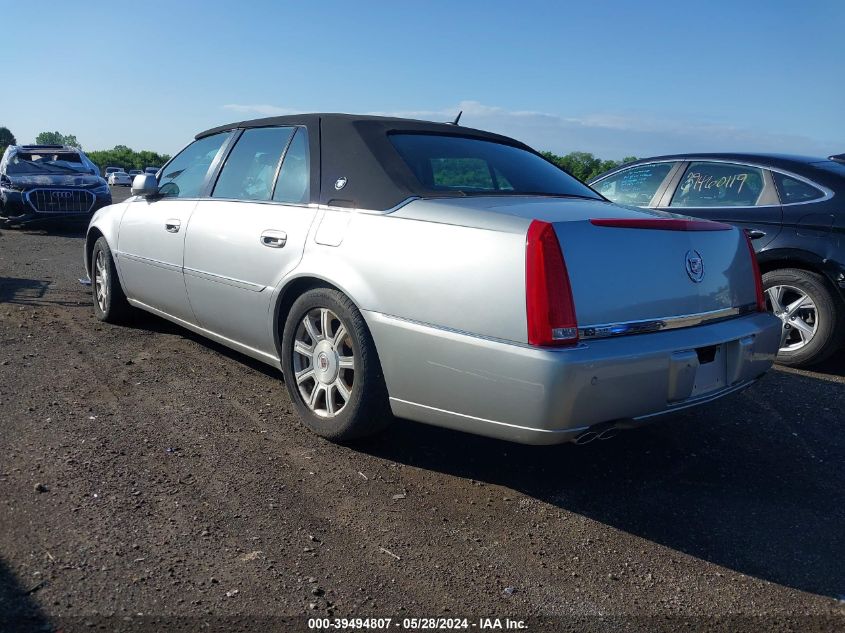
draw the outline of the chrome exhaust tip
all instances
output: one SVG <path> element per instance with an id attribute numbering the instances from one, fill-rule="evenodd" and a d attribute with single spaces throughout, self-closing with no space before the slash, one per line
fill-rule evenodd
<path id="1" fill-rule="evenodd" d="M 589 428 L 578 435 L 572 440 L 575 444 L 580 445 L 587 444 L 595 440 L 608 440 L 613 438 L 618 435 L 621 430 L 625 428 L 626 420 L 621 419 L 597 424 Z"/>
<path id="2" fill-rule="evenodd" d="M 598 438 L 598 434 L 593 431 L 587 430 L 578 435 L 574 440 L 575 445 L 584 445 L 590 443 Z"/>
<path id="3" fill-rule="evenodd" d="M 597 439 L 602 440 L 606 440 L 611 439 L 615 437 L 619 434 L 619 429 L 616 427 L 612 427 L 601 432 L 597 434 Z"/>

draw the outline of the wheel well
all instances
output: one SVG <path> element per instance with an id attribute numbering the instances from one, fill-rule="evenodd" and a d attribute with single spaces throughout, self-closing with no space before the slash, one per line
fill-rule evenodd
<path id="1" fill-rule="evenodd" d="M 276 345 L 281 357 L 281 343 L 283 335 L 284 326 L 291 308 L 296 299 L 304 293 L 315 288 L 327 288 L 335 290 L 347 296 L 341 289 L 323 279 L 312 277 L 301 277 L 296 279 L 283 289 L 282 293 L 277 303 L 278 308 L 276 312 Z"/>
<path id="2" fill-rule="evenodd" d="M 823 271 L 816 266 L 805 261 L 797 259 L 786 258 L 784 259 L 778 259 L 762 262 L 760 264 L 760 271 L 762 275 L 777 269 L 792 268 L 804 270 L 816 273 L 825 276 Z"/>
<path id="3" fill-rule="evenodd" d="M 92 228 L 86 237 L 85 250 L 86 271 L 91 275 L 91 260 L 95 243 L 103 234 L 98 228 Z"/>

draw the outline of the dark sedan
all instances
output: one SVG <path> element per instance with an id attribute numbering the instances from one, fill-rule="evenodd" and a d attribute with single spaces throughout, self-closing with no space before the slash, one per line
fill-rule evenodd
<path id="1" fill-rule="evenodd" d="M 8 226 L 21 225 L 35 221 L 62 219 L 77 217 L 87 219 L 98 209 L 112 203 L 111 193 L 106 181 L 99 176 L 99 170 L 79 148 L 57 145 L 24 145 L 20 146 L 9 146 L 0 161 L 0 225 Z"/>
<path id="2" fill-rule="evenodd" d="M 600 193 L 616 203 L 659 209 L 681 214 L 732 223 L 745 228 L 754 245 L 762 273 L 767 305 L 783 322 L 782 342 L 777 361 L 785 365 L 804 366 L 819 362 L 840 348 L 845 338 L 845 165 L 841 160 L 773 154 L 691 154 L 654 157 L 628 163 L 595 178 L 589 184 Z"/>

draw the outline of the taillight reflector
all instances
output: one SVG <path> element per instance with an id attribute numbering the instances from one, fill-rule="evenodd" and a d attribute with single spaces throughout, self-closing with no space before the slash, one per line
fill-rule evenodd
<path id="1" fill-rule="evenodd" d="M 545 346 L 571 345 L 578 341 L 578 331 L 571 285 L 561 249 L 553 227 L 550 223 L 534 220 L 529 226 L 526 243 L 526 299 L 528 334 L 528 341 L 530 345 Z"/>
<path id="2" fill-rule="evenodd" d="M 694 220 L 679 218 L 600 218 L 590 220 L 590 223 L 596 226 L 622 228 L 680 231 L 715 231 L 730 230 L 732 225 L 704 220 Z"/>
<path id="3" fill-rule="evenodd" d="M 761 273 L 755 252 L 751 240 L 745 231 L 742 231 L 746 241 L 752 265 L 752 270 L 755 281 L 756 300 L 757 312 L 765 312 L 766 310 L 765 300 L 763 292 Z"/>

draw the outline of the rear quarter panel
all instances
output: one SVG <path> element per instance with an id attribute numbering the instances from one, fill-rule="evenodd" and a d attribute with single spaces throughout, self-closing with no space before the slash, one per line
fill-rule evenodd
<path id="1" fill-rule="evenodd" d="M 494 229 L 477 228 L 405 217 L 400 214 L 373 214 L 350 212 L 350 220 L 338 247 L 310 242 L 295 276 L 314 276 L 328 280 L 339 287 L 352 298 L 361 309 L 486 337 L 519 342 L 526 342 L 524 259 L 525 232 L 529 221 L 520 219 Z"/>

